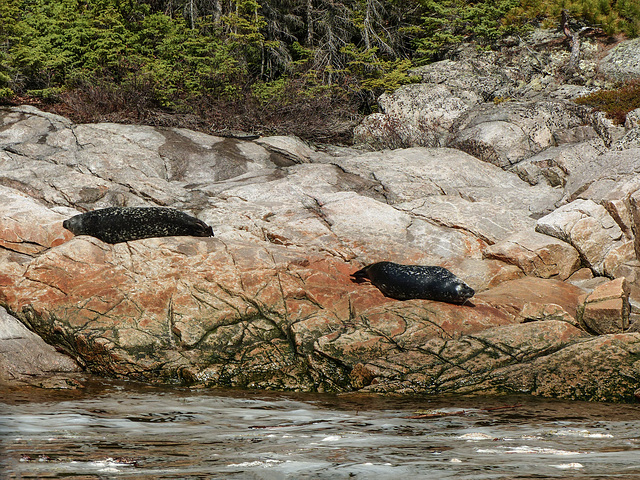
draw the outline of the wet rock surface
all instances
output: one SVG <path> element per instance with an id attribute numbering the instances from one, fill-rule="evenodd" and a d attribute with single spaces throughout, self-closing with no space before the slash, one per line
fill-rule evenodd
<path id="1" fill-rule="evenodd" d="M 0 308 L 0 387 L 8 385 L 30 385 L 47 388 L 62 389 L 74 389 L 81 385 L 81 368 L 71 357 L 57 351 L 53 346 L 46 344 L 43 340 L 15 318 L 8 314 L 4 308 Z"/>
<path id="2" fill-rule="evenodd" d="M 382 99 L 386 111 L 401 112 L 409 104 L 413 120 L 402 122 L 403 136 L 395 149 L 319 148 L 289 137 L 243 138 L 215 137 L 187 130 L 108 124 L 79 125 L 28 106 L 0 110 L 0 196 L 4 208 L 0 223 L 0 303 L 16 319 L 92 373 L 147 381 L 210 386 L 242 386 L 289 390 L 454 393 L 521 393 L 598 400 L 632 400 L 640 382 L 638 317 L 638 217 L 637 149 L 614 150 L 609 131 L 596 126 L 595 116 L 560 96 L 562 85 L 518 89 L 514 71 L 489 67 L 490 62 L 474 55 L 481 75 L 455 60 L 422 68 L 422 79 L 443 86 L 428 93 L 414 86 L 410 102 L 400 92 Z M 89 236 L 74 236 L 62 227 L 62 220 L 82 212 L 111 206 L 165 206 L 179 209 L 211 225 L 216 236 L 151 238 L 111 245 Z M 351 282 L 350 274 L 376 261 L 444 266 L 473 288 L 477 295 L 463 305 L 386 298 L 373 284 Z M 445 111 L 446 128 L 420 129 Z M 475 81 L 457 83 L 445 72 L 456 68 Z M 495 98 L 521 92 L 521 101 L 495 102 Z M 377 132 L 376 148 L 392 146 Z M 361 130 L 371 129 L 376 117 L 365 121 Z M 428 140 L 413 143 L 411 131 Z M 32 366 L 34 374 L 56 370 Z M 633 116 L 624 129 L 636 129 Z"/>

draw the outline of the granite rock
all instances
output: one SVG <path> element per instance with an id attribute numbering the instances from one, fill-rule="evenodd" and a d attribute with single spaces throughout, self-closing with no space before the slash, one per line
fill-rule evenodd
<path id="1" fill-rule="evenodd" d="M 612 126 L 570 102 L 582 90 L 563 85 L 553 72 L 562 72 L 564 57 L 547 51 L 538 58 L 522 47 L 516 58 L 522 69 L 507 66 L 498 52 L 479 53 L 464 47 L 458 57 L 415 70 L 423 81 L 381 98 L 381 123 L 369 122 L 369 147 L 412 146 L 365 152 L 361 148 L 311 145 L 292 137 L 213 136 L 188 130 L 102 123 L 81 125 L 27 106 L 0 109 L 0 198 L 4 206 L 0 227 L 0 303 L 13 317 L 70 358 L 45 360 L 46 365 L 26 364 L 13 354 L 3 357 L 9 371 L 36 378 L 76 374 L 75 365 L 96 374 L 154 382 L 334 392 L 519 393 L 597 400 L 633 400 L 639 379 L 636 298 L 640 298 L 638 156 L 631 142 L 616 143 L 619 131 L 634 132 L 633 114 L 627 127 Z M 164 237 L 109 245 L 89 236 L 74 237 L 62 227 L 62 220 L 78 213 L 108 206 L 167 206 L 180 209 L 214 226 L 214 238 Z M 386 297 L 370 283 L 354 284 L 349 276 L 364 265 L 380 260 L 445 266 L 475 289 L 478 294 L 463 306 L 420 300 L 398 301 Z M 0 347 L 10 352 L 15 338 L 3 338 Z"/>

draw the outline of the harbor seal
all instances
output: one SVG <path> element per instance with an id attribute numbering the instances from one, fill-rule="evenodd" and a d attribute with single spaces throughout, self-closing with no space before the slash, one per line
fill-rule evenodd
<path id="1" fill-rule="evenodd" d="M 417 299 L 426 299 L 452 303 L 463 304 L 475 294 L 474 290 L 448 270 L 439 266 L 404 265 L 385 261 L 371 264 L 352 274 L 353 280 L 359 283 L 367 279 L 380 290 L 384 295 L 398 300 Z"/>
<path id="2" fill-rule="evenodd" d="M 75 235 L 89 235 L 111 244 L 152 237 L 177 236 L 188 236 L 209 237 L 214 235 L 211 226 L 194 217 L 175 209 L 162 207 L 110 207 L 91 211 L 71 217 L 63 222 L 63 227 L 70 231 Z"/>

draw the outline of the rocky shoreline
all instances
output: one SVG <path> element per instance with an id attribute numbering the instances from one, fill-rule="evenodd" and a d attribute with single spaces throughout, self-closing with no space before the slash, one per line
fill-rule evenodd
<path id="1" fill-rule="evenodd" d="M 568 55 L 557 33 L 538 32 L 497 52 L 479 53 L 463 48 L 458 57 L 416 69 L 421 81 L 380 98 L 381 112 L 368 117 L 355 131 L 355 147 L 308 145 L 293 137 L 246 139 L 212 136 L 190 130 L 113 124 L 73 124 L 68 119 L 25 106 L 0 110 L 0 196 L 4 210 L 0 223 L 0 305 L 10 313 L 1 315 L 6 334 L 0 340 L 0 383 L 74 387 L 78 371 L 153 382 L 311 391 L 409 393 L 518 393 L 600 401 L 632 401 L 640 388 L 640 176 L 640 111 L 631 112 L 622 127 L 572 99 L 630 71 L 639 40 L 623 42 L 604 57 L 596 44 L 584 38 L 580 68 L 568 82 L 559 74 Z M 194 215 L 214 227 L 214 238 L 180 237 L 153 238 L 111 245 L 89 236 L 74 236 L 62 227 L 62 221 L 78 213 L 108 206 L 170 206 Z M 368 263 L 382 260 L 447 267 L 477 291 L 470 304 L 461 306 L 424 300 L 397 301 L 383 296 L 373 285 L 352 283 L 349 275 Z M 25 326 L 65 355 L 43 347 L 36 357 Z"/>

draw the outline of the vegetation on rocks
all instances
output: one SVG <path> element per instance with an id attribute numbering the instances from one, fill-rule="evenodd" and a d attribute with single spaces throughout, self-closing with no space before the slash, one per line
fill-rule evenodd
<path id="1" fill-rule="evenodd" d="M 619 88 L 610 90 L 601 90 L 580 98 L 576 100 L 578 103 L 591 106 L 595 109 L 606 112 L 607 116 L 611 118 L 618 124 L 624 124 L 627 114 L 631 111 L 640 107 L 640 81 L 637 80 L 626 83 Z"/>
<path id="2" fill-rule="evenodd" d="M 480 47 L 490 47 L 505 34 L 519 33 L 542 21 L 557 25 L 561 8 L 567 9 L 576 20 L 603 29 L 606 33 L 636 36 L 640 30 L 640 6 L 633 0 L 601 1 L 568 0 L 560 3 L 541 0 L 509 0 L 464 2 L 460 0 L 347 0 L 336 2 L 321 0 L 89 0 L 6 0 L 0 4 L 0 98 L 14 103 L 37 100 L 78 121 L 108 120 L 181 125 L 209 131 L 233 128 L 292 133 L 321 140 L 346 140 L 358 116 L 375 108 L 375 100 L 380 94 L 412 81 L 408 69 L 441 57 L 461 41 L 476 41 Z"/>

